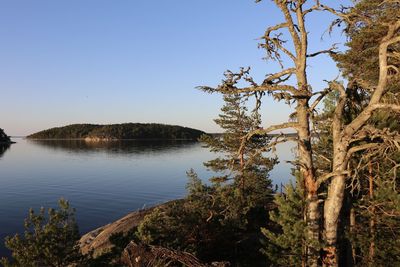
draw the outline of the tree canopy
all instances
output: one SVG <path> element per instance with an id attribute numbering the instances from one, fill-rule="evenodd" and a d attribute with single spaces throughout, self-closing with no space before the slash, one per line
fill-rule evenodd
<path id="1" fill-rule="evenodd" d="M 49 129 L 32 134 L 26 137 L 32 139 L 84 139 L 88 138 L 102 140 L 113 140 L 136 139 L 153 139 L 176 140 L 197 140 L 205 132 L 190 128 L 178 126 L 152 123 L 144 124 L 146 123 L 126 123 L 124 124 L 98 125 L 96 124 L 75 124 L 62 127 L 58 127 Z"/>

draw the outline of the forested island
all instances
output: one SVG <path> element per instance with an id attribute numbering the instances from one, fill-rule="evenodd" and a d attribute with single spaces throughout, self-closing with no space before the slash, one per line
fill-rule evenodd
<path id="1" fill-rule="evenodd" d="M 41 131 L 27 136 L 30 139 L 83 139 L 87 141 L 104 141 L 127 140 L 137 139 L 158 140 L 197 140 L 202 135 L 206 133 L 199 130 L 181 126 L 152 123 L 124 123 L 122 124 L 112 124 L 108 125 L 90 124 L 74 124 L 62 127 L 57 127 Z"/>

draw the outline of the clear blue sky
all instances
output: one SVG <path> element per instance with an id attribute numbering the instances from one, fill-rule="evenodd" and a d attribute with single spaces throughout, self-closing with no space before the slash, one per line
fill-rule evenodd
<path id="1" fill-rule="evenodd" d="M 199 85 L 217 86 L 225 69 L 237 70 L 240 66 L 252 66 L 255 78 L 262 79 L 263 75 L 278 69 L 274 65 L 262 60 L 264 52 L 257 48 L 257 40 L 267 26 L 281 21 L 281 16 L 268 0 L 258 5 L 251 0 L 169 0 L 140 1 L 136 0 L 24 0 L 0 0 L 0 126 L 10 135 L 26 135 L 42 129 L 76 123 L 156 122 L 188 126 L 211 132 L 219 130 L 212 120 L 217 116 L 222 102 L 220 96 L 206 94 L 195 89 Z M 321 37 L 331 18 L 325 13 L 310 17 L 308 27 L 313 39 L 310 45 L 311 50 L 329 47 L 332 42 L 343 41 L 341 35 Z M 333 61 L 310 61 L 310 81 L 316 89 L 323 87 L 322 80 L 336 78 L 338 72 Z M 285 120 L 290 110 L 283 105 L 267 101 L 264 107 L 264 125 Z"/>

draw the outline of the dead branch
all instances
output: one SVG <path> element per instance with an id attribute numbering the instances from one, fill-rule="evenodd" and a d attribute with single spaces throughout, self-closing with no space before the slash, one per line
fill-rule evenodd
<path id="1" fill-rule="evenodd" d="M 294 122 L 288 122 L 284 123 L 270 126 L 267 128 L 263 129 L 263 128 L 252 131 L 247 134 L 240 139 L 242 139 L 241 144 L 238 151 L 239 156 L 243 151 L 246 145 L 246 144 L 253 136 L 258 135 L 266 135 L 271 132 L 273 131 L 286 129 L 290 128 L 295 129 L 297 129 L 298 125 L 298 123 Z"/>
<path id="2" fill-rule="evenodd" d="M 288 136 L 282 133 L 281 134 L 275 137 L 265 146 L 264 151 L 270 150 L 271 148 L 274 153 L 276 151 L 276 147 L 279 143 L 280 144 L 292 141 L 292 142 L 296 142 L 298 141 L 298 137 L 296 136 Z"/>
<path id="3" fill-rule="evenodd" d="M 309 110 L 311 111 L 309 112 L 313 112 L 317 106 L 320 102 L 321 101 L 322 101 L 324 97 L 332 91 L 332 88 L 328 88 L 320 92 L 314 93 L 313 95 L 319 94 L 319 95 L 310 106 Z"/>
<path id="4" fill-rule="evenodd" d="M 274 26 L 268 28 L 265 32 L 263 37 L 261 38 L 265 40 L 265 44 L 261 44 L 258 46 L 265 48 L 267 53 L 268 57 L 274 60 L 277 60 L 281 66 L 282 67 L 283 67 L 281 57 L 279 50 L 286 54 L 288 56 L 295 62 L 296 60 L 295 56 L 287 49 L 282 45 L 286 42 L 280 38 L 282 34 L 280 33 L 274 34 L 276 35 L 271 36 L 272 33 L 283 28 L 287 28 L 289 24 L 287 22 L 285 23 L 281 23 Z"/>
<path id="5" fill-rule="evenodd" d="M 378 147 L 382 143 L 366 143 L 368 144 L 364 144 L 357 146 L 351 147 L 348 151 L 346 155 L 346 159 L 350 159 L 353 154 L 359 151 L 361 151 Z"/>
<path id="6" fill-rule="evenodd" d="M 293 42 L 296 52 L 297 55 L 300 55 L 301 51 L 301 43 L 299 35 L 297 33 L 295 24 L 291 15 L 286 1 L 281 1 L 275 0 L 275 2 L 279 8 L 280 8 L 284 15 L 287 26 L 287 27 L 292 38 Z"/>
<path id="7" fill-rule="evenodd" d="M 191 254 L 186 252 L 169 249 L 164 247 L 140 244 L 131 241 L 122 253 L 122 257 L 121 261 L 129 267 L 154 266 L 162 262 L 173 263 L 179 263 L 185 266 L 192 267 L 202 267 L 221 266 L 219 267 L 229 266 L 228 262 L 212 263 L 211 265 L 202 263 L 194 256 Z"/>
<path id="8" fill-rule="evenodd" d="M 269 84 L 278 84 L 287 80 L 288 79 L 284 78 L 281 77 L 288 76 L 290 77 L 296 70 L 295 68 L 289 68 L 276 73 L 267 75 L 267 78 L 263 81 L 262 85 Z M 294 93 L 293 91 L 292 93 Z M 279 81 L 276 81 L 277 80 Z"/>
<path id="9" fill-rule="evenodd" d="M 324 50 L 319 51 L 311 54 L 307 54 L 307 57 L 313 57 L 317 56 L 321 54 L 326 54 L 333 55 L 337 54 L 337 52 L 333 51 L 337 49 L 336 45 L 338 44 L 334 44 L 331 48 Z"/>
<path id="10" fill-rule="evenodd" d="M 303 16 L 305 16 L 309 13 L 313 11 L 316 11 L 321 10 L 321 5 L 319 0 L 316 0 L 318 1 L 314 1 L 316 2 L 315 5 L 314 5 L 310 8 L 305 10 L 304 12 L 303 10 Z"/>
<path id="11" fill-rule="evenodd" d="M 351 172 L 347 171 L 336 171 L 334 172 L 328 173 L 318 177 L 316 183 L 318 188 L 322 183 L 323 183 L 329 179 L 335 176 L 346 175 L 347 175 Z"/>

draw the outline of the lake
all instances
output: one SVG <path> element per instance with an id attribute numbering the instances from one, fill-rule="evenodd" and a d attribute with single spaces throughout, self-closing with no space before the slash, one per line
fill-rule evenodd
<path id="1" fill-rule="evenodd" d="M 4 237 L 19 232 L 23 232 L 23 221 L 31 207 L 37 210 L 41 207 L 56 207 L 58 199 L 62 197 L 68 200 L 76 210 L 76 215 L 81 233 L 85 233 L 98 227 L 116 220 L 130 212 L 170 200 L 184 197 L 186 193 L 185 186 L 187 181 L 186 172 L 192 167 L 205 182 L 213 173 L 206 170 L 202 163 L 216 156 L 196 142 L 174 141 L 131 141 L 100 143 L 88 143 L 79 140 L 51 141 L 27 140 L 20 138 L 13 138 L 17 143 L 12 145 L 7 149 L 0 149 L 0 257 L 9 254 L 4 245 Z M 293 159 L 291 151 L 293 144 L 279 145 L 277 153 L 281 162 L 270 175 L 274 182 L 279 185 L 288 182 L 290 178 L 290 165 L 283 161 Z"/>

